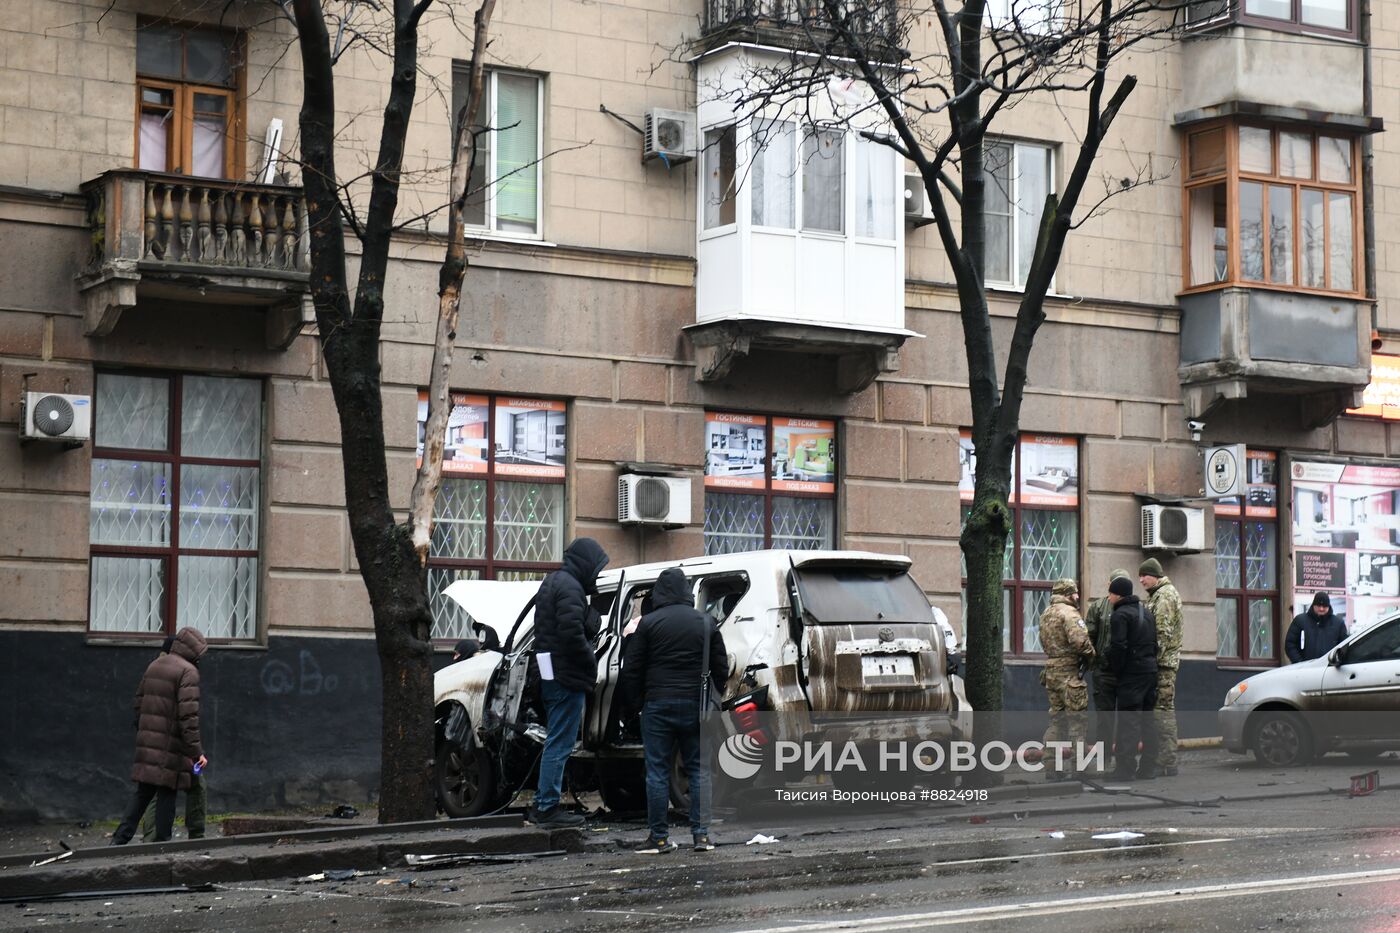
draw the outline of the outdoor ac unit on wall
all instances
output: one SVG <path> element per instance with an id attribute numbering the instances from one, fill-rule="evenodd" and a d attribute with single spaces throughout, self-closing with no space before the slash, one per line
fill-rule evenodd
<path id="1" fill-rule="evenodd" d="M 644 124 L 643 162 L 660 159 L 670 166 L 689 161 L 694 158 L 697 148 L 696 114 L 659 108 L 646 111 Z"/>
<path id="2" fill-rule="evenodd" d="M 618 519 L 620 523 L 652 525 L 667 527 L 679 527 L 691 523 L 691 479 L 682 477 L 669 477 L 623 474 L 618 480 Z"/>
<path id="3" fill-rule="evenodd" d="M 1204 509 L 1170 505 L 1143 505 L 1141 513 L 1142 537 L 1142 548 L 1146 550 L 1167 550 L 1181 552 L 1194 552 L 1204 550 Z"/>
<path id="4" fill-rule="evenodd" d="M 59 442 L 78 447 L 89 439 L 91 431 L 91 401 L 90 396 L 52 393 L 26 392 L 22 400 L 20 423 L 20 435 L 23 441 L 33 440 Z"/>
<path id="5" fill-rule="evenodd" d="M 903 177 L 904 213 L 906 221 L 913 224 L 922 224 L 932 219 L 932 212 L 929 206 L 927 192 L 922 175 L 915 173 L 905 173 Z"/>

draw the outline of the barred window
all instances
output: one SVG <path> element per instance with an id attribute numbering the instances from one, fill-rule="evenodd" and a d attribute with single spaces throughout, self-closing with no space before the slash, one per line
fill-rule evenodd
<path id="1" fill-rule="evenodd" d="M 1080 533 L 1078 440 L 1070 437 L 1028 434 L 1020 436 L 1013 459 L 1010 507 L 1015 521 L 1003 557 L 1003 647 L 1008 654 L 1022 656 L 1042 653 L 1037 622 L 1049 603 L 1053 581 L 1062 578 L 1078 579 Z M 960 516 L 965 526 L 970 513 L 977 464 L 970 431 L 962 431 L 960 446 L 960 494 L 964 503 Z M 966 564 L 963 560 L 963 612 L 966 617 Z"/>
<path id="2" fill-rule="evenodd" d="M 262 426 L 262 384 L 256 380 L 210 376 L 98 372 L 94 400 L 94 445 L 90 491 L 90 631 L 124 635 L 155 635 L 192 625 L 212 640 L 246 640 L 256 638 Z"/>
<path id="3" fill-rule="evenodd" d="M 558 400 L 453 393 L 445 443 L 442 485 L 437 498 L 428 565 L 428 586 L 434 619 L 434 638 L 449 640 L 471 635 L 471 619 L 443 591 L 459 579 L 540 580 L 562 561 L 565 527 L 566 405 Z M 421 463 L 425 432 L 428 394 L 420 392 L 418 454 Z"/>
<path id="4" fill-rule="evenodd" d="M 766 548 L 809 550 L 835 547 L 836 434 L 834 421 L 731 413 L 707 412 L 705 447 L 704 549 L 707 556 Z"/>

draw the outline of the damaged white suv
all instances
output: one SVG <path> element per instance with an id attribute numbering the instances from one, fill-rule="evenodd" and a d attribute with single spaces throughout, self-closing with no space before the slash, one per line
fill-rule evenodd
<path id="1" fill-rule="evenodd" d="M 851 739 L 956 739 L 970 734 L 970 709 L 942 630 L 920 586 L 910 577 L 907 557 L 863 552 L 766 550 L 633 566 L 603 572 L 593 604 L 604 620 L 595 646 L 598 680 L 586 707 L 580 745 L 568 764 L 567 784 L 576 790 L 597 788 L 611 810 L 644 808 L 643 754 L 635 715 L 625 719 L 615 696 L 626 626 L 641 613 L 656 578 L 668 567 L 681 567 L 693 585 L 697 607 L 714 617 L 729 653 L 730 675 L 723 692 L 725 710 L 779 711 L 808 731 L 839 728 Z M 457 581 L 445 591 L 475 623 L 496 629 L 503 645 L 445 667 L 434 677 L 437 735 L 436 786 L 441 806 L 451 816 L 481 815 L 505 805 L 521 787 L 531 786 L 546 732 L 532 653 L 533 582 Z M 862 724 L 822 725 L 822 713 L 871 714 Z M 673 798 L 684 800 L 686 782 L 678 769 L 673 774 Z M 915 714 L 880 718 L 885 713 Z"/>

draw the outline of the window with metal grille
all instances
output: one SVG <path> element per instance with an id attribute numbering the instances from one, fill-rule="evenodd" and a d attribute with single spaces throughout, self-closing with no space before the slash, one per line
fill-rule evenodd
<path id="1" fill-rule="evenodd" d="M 96 376 L 90 496 L 90 631 L 118 635 L 155 635 L 192 625 L 212 640 L 251 640 L 257 635 L 262 414 L 262 384 L 259 380 L 200 375 L 100 372 Z"/>
<path id="2" fill-rule="evenodd" d="M 1232 664 L 1268 666 L 1278 664 L 1278 622 L 1279 612 L 1277 507 L 1278 503 L 1278 454 L 1272 451 L 1249 450 L 1247 454 L 1247 484 L 1245 497 L 1219 500 L 1215 508 L 1215 550 L 1217 650 L 1218 660 Z"/>
<path id="3" fill-rule="evenodd" d="M 835 548 L 835 505 L 837 466 L 836 426 L 834 421 L 707 411 L 705 447 L 704 549 L 707 556 L 767 548 L 809 550 Z"/>
<path id="4" fill-rule="evenodd" d="M 1079 448 L 1077 438 L 1026 433 L 1018 440 L 1012 467 L 1012 490 L 1008 504 L 1013 516 L 1013 528 L 1003 556 L 1003 586 L 1002 623 L 1004 652 L 1016 657 L 1042 654 L 1039 636 L 1039 618 L 1049 604 L 1053 582 L 1062 578 L 1079 579 Z M 961 520 L 964 525 L 970 515 L 976 468 L 976 458 L 969 431 L 964 430 L 960 442 L 960 494 L 963 501 Z M 962 611 L 966 618 L 966 561 L 962 565 Z"/>
<path id="5" fill-rule="evenodd" d="M 566 403 L 557 400 L 453 393 L 445 441 L 443 479 L 437 499 L 428 563 L 428 586 L 434 621 L 434 638 L 451 640 L 471 635 L 471 619 L 444 593 L 458 579 L 537 580 L 558 567 L 563 555 L 565 526 L 566 432 Z M 427 393 L 419 393 L 418 448 L 421 463 L 427 410 Z"/>

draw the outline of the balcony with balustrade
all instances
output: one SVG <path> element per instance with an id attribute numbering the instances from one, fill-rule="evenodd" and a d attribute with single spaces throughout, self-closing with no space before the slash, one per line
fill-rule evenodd
<path id="1" fill-rule="evenodd" d="M 119 168 L 83 185 L 92 237 L 88 268 L 77 279 L 84 302 L 85 334 L 96 337 L 110 335 L 123 314 L 145 300 L 181 301 L 204 306 L 235 306 L 264 309 L 267 347 L 286 348 L 312 317 L 308 283 L 309 256 L 305 199 L 299 187 L 247 183 Z"/>
<path id="2" fill-rule="evenodd" d="M 711 50 L 726 44 L 739 42 L 790 48 L 818 50 L 831 42 L 837 23 L 829 14 L 825 0 L 705 0 L 701 25 L 701 49 Z M 895 0 L 839 0 L 840 22 L 868 42 L 873 50 L 887 47 L 896 58 L 899 33 L 898 9 Z"/>

